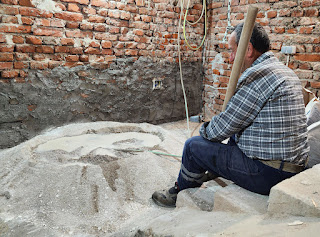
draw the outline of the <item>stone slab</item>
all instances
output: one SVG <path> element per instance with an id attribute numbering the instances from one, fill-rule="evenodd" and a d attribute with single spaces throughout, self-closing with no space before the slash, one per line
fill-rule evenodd
<path id="1" fill-rule="evenodd" d="M 263 214 L 267 212 L 268 196 L 257 194 L 246 190 L 234 184 L 229 185 L 216 191 L 214 199 L 214 206 L 213 211 L 223 211 L 234 212 L 239 213 L 240 212 L 256 214 Z"/>
<path id="2" fill-rule="evenodd" d="M 270 193 L 268 211 L 269 214 L 274 214 L 305 216 L 309 216 L 320 217 L 320 165 L 317 165 L 312 168 L 300 173 L 289 179 L 283 181 L 272 188 Z"/>

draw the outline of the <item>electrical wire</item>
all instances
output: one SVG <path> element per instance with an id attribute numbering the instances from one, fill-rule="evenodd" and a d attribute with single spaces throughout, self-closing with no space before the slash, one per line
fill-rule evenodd
<path id="1" fill-rule="evenodd" d="M 188 10 L 190 2 L 190 0 L 188 0 L 187 8 L 184 16 L 183 31 L 184 38 L 187 45 L 190 49 L 194 50 L 198 50 L 203 44 L 206 37 L 207 31 L 207 17 L 206 4 L 206 0 L 203 0 L 203 4 L 202 11 L 201 15 L 197 21 L 193 23 L 190 23 L 187 19 Z M 205 34 L 200 45 L 200 46 L 193 48 L 195 47 L 190 46 L 187 40 L 185 32 L 186 32 L 185 27 L 187 22 L 192 25 L 193 25 L 199 22 L 203 15 L 204 12 L 205 14 Z M 180 77 L 183 94 L 184 98 L 185 106 L 185 110 L 187 122 L 188 136 L 189 137 L 191 137 L 189 122 L 189 117 L 187 100 L 184 85 L 182 71 L 181 59 L 180 40 L 180 31 L 181 21 L 183 16 L 183 12 L 184 0 L 180 0 L 181 5 L 179 21 L 178 30 L 178 55 L 179 63 Z"/>
<path id="2" fill-rule="evenodd" d="M 198 50 L 203 44 L 205 40 L 207 32 L 207 13 L 206 4 L 206 0 L 203 0 L 203 5 L 201 17 L 203 16 L 203 10 L 205 14 L 204 24 L 205 26 L 205 32 L 202 40 L 200 45 L 197 47 L 192 47 L 189 43 L 186 36 L 186 22 L 187 22 L 192 25 L 197 23 L 201 18 L 200 18 L 194 23 L 189 23 L 191 22 L 187 21 L 187 17 L 188 13 L 190 0 L 188 0 L 187 8 L 184 16 L 183 27 L 183 32 L 185 41 L 188 47 L 193 50 Z M 181 2 L 182 4 L 183 0 Z M 183 9 L 180 10 L 183 11 Z"/>

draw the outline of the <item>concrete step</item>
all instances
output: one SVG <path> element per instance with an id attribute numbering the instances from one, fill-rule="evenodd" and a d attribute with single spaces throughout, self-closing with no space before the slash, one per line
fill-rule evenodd
<path id="1" fill-rule="evenodd" d="M 222 179 L 226 186 L 224 187 L 220 186 L 214 181 L 210 181 L 206 183 L 200 188 L 196 188 L 184 190 L 179 193 L 176 204 L 178 208 L 181 207 L 187 207 L 196 209 L 204 211 L 223 211 L 240 213 L 263 214 L 267 212 L 268 196 L 265 196 L 253 193 L 242 188 L 227 180 Z M 222 180 L 221 178 L 218 179 Z"/>
<path id="2" fill-rule="evenodd" d="M 309 216 L 320 217 L 320 164 L 312 168 L 298 174 L 289 179 L 283 181 L 272 188 L 270 193 L 268 211 L 269 214 L 273 215 L 277 214 L 286 215 Z"/>

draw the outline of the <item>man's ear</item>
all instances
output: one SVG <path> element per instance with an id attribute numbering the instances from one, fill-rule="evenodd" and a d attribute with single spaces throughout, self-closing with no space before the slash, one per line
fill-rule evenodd
<path id="1" fill-rule="evenodd" d="M 252 43 L 249 42 L 248 46 L 247 55 L 249 58 L 254 57 L 255 51 L 254 53 L 255 50 L 252 44 Z"/>

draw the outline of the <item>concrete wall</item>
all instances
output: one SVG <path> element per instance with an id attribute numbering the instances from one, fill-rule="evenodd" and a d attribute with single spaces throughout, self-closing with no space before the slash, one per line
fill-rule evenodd
<path id="1" fill-rule="evenodd" d="M 176 1 L 168 0 L 119 0 L 115 1 L 103 0 L 47 0 L 43 1 L 17 0 L 1 0 L 0 9 L 1 16 L 0 39 L 0 148 L 13 146 L 39 133 L 44 129 L 72 122 L 109 120 L 113 121 L 161 123 L 185 118 L 184 101 L 181 88 L 178 60 L 178 23 L 180 10 Z M 181 53 L 182 57 L 182 65 L 190 115 L 201 112 L 202 104 L 202 80 L 203 76 L 202 51 L 189 50 L 182 41 Z M 199 45 L 203 32 L 203 22 L 196 26 L 188 29 L 189 41 Z M 201 14 L 201 5 L 192 3 L 188 19 L 192 21 Z M 153 90 L 153 80 L 162 80 L 163 89 Z"/>
<path id="2" fill-rule="evenodd" d="M 274 0 L 231 0 L 230 23 L 233 26 L 244 21 L 249 4 L 253 4 L 259 8 L 257 17 L 257 21 L 264 26 L 270 37 L 272 50 L 283 63 L 287 63 L 287 56 L 280 53 L 282 46 L 296 46 L 297 52 L 289 58 L 289 66 L 298 76 L 304 86 L 315 93 L 319 93 L 320 85 L 320 20 L 319 16 L 320 0 L 294 0 L 290 1 Z M 228 22 L 228 0 L 208 0 L 209 30 L 204 55 L 205 60 L 204 99 L 204 112 L 207 119 L 221 111 L 227 87 L 228 80 L 231 73 L 231 66 L 229 63 L 229 52 L 227 48 L 227 41 L 223 40 Z"/>

